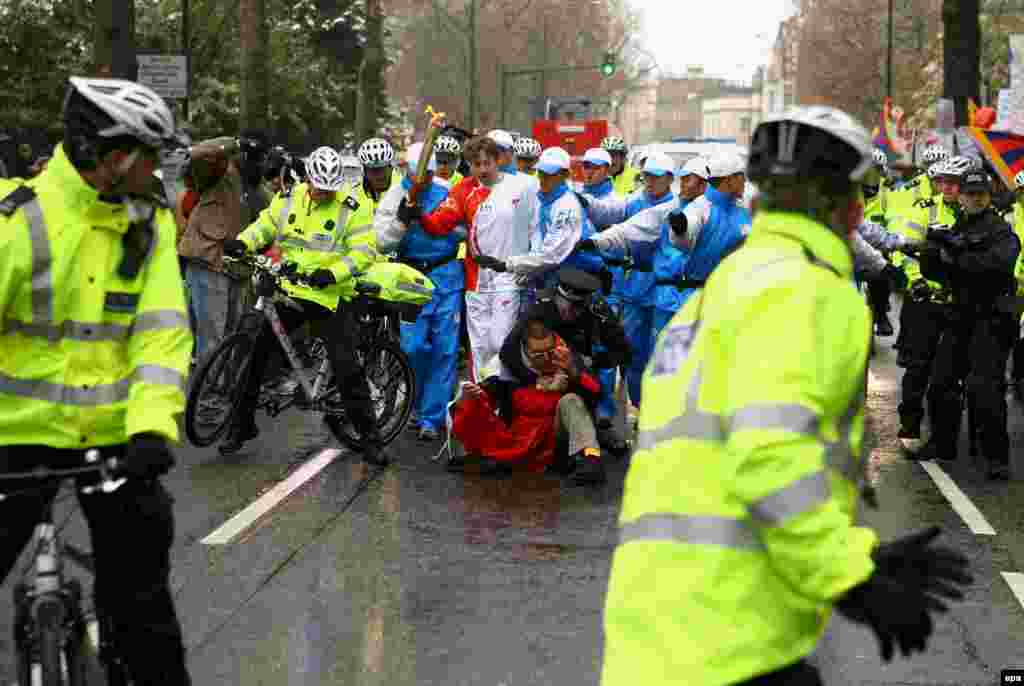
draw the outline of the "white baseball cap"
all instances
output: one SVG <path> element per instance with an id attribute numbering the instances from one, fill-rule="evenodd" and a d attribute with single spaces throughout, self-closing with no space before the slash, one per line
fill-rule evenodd
<path id="1" fill-rule="evenodd" d="M 409 173 L 415 173 L 418 168 L 419 160 L 422 154 L 424 142 L 417 142 L 409 146 L 405 154 L 405 164 Z M 436 157 L 432 154 L 428 163 L 427 169 L 432 172 L 436 171 Z"/>
<path id="2" fill-rule="evenodd" d="M 509 132 L 502 130 L 493 130 L 488 133 L 488 137 L 498 144 L 499 147 L 507 151 L 512 151 L 514 148 L 514 138 Z"/>
<path id="3" fill-rule="evenodd" d="M 547 174 L 556 174 L 564 171 L 568 171 L 571 167 L 571 158 L 568 152 L 562 148 L 558 147 L 552 147 L 543 151 L 535 167 L 539 172 Z"/>
<path id="4" fill-rule="evenodd" d="M 644 164 L 643 173 L 656 176 L 675 175 L 676 166 L 672 158 L 667 153 L 654 153 L 647 158 Z"/>
<path id="5" fill-rule="evenodd" d="M 723 152 L 712 155 L 707 164 L 708 178 L 722 178 L 741 173 L 745 173 L 747 164 L 744 159 L 735 153 Z"/>
<path id="6" fill-rule="evenodd" d="M 704 180 L 708 180 L 708 160 L 702 156 L 697 156 L 690 159 L 685 165 L 679 175 L 681 178 L 690 175 L 695 175 Z"/>
<path id="7" fill-rule="evenodd" d="M 602 148 L 592 148 L 587 150 L 583 158 L 583 163 L 600 166 L 611 166 L 611 157 L 609 153 Z"/>

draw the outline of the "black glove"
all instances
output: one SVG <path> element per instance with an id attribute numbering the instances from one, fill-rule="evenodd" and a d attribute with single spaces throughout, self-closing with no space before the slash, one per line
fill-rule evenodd
<path id="1" fill-rule="evenodd" d="M 482 268 L 490 269 L 497 272 L 507 272 L 507 267 L 506 263 L 493 257 L 486 255 L 480 255 L 476 257 L 477 264 Z"/>
<path id="2" fill-rule="evenodd" d="M 241 241 L 236 239 L 225 241 L 223 248 L 224 255 L 234 258 L 241 258 L 247 251 L 247 246 Z"/>
<path id="3" fill-rule="evenodd" d="M 591 313 L 601 324 L 605 324 L 614 319 L 615 317 L 614 313 L 605 299 L 596 296 L 591 298 L 589 309 Z"/>
<path id="4" fill-rule="evenodd" d="M 684 235 L 686 231 L 688 223 L 684 212 L 677 211 L 669 214 L 668 219 L 669 224 L 673 232 L 678 235 Z"/>
<path id="5" fill-rule="evenodd" d="M 397 211 L 397 219 L 407 226 L 416 221 L 422 216 L 422 209 L 417 205 L 409 205 L 407 199 L 403 197 Z"/>
<path id="6" fill-rule="evenodd" d="M 602 283 L 602 291 L 606 296 L 610 295 L 613 287 L 614 275 L 612 271 L 606 268 L 603 268 L 599 275 Z"/>
<path id="7" fill-rule="evenodd" d="M 898 647 L 905 657 L 909 657 L 915 652 L 924 652 L 933 629 L 933 624 L 929 611 L 940 613 L 946 612 L 945 606 L 932 600 L 918 589 L 906 586 L 877 572 L 865 582 L 850 590 L 836 602 L 836 609 L 849 620 L 866 625 L 874 632 L 878 640 L 882 659 L 888 663 L 894 657 L 894 647 Z"/>
<path id="8" fill-rule="evenodd" d="M 574 251 L 581 252 L 587 252 L 599 250 L 594 240 L 590 239 L 584 239 L 577 242 L 574 248 Z"/>
<path id="9" fill-rule="evenodd" d="M 168 472 L 175 464 L 175 459 L 165 438 L 159 435 L 151 433 L 140 433 L 132 436 L 127 446 L 122 463 L 119 467 L 119 471 L 130 477 L 141 479 L 154 479 Z"/>
<path id="10" fill-rule="evenodd" d="M 307 282 L 314 288 L 321 289 L 326 288 L 337 283 L 335 276 L 332 272 L 326 269 L 317 269 L 307 278 Z"/>
<path id="11" fill-rule="evenodd" d="M 887 264 L 882 271 L 881 276 L 889 281 L 892 285 L 892 289 L 901 291 L 906 289 L 909 283 L 908 277 L 903 270 L 891 264 Z"/>
<path id="12" fill-rule="evenodd" d="M 952 252 L 961 252 L 966 246 L 966 240 L 963 236 L 948 230 L 937 230 L 929 229 L 927 236 L 927 240 L 947 249 Z"/>
<path id="13" fill-rule="evenodd" d="M 950 548 L 931 545 L 942 531 L 936 526 L 879 546 L 872 555 L 878 573 L 919 589 L 938 602 L 940 598 L 963 600 L 962 586 L 971 584 L 974 580 L 969 573 L 969 560 L 962 553 Z"/>

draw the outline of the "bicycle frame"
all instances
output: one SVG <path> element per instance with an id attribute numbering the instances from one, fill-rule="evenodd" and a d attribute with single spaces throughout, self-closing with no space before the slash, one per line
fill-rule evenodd
<path id="1" fill-rule="evenodd" d="M 297 374 L 298 380 L 310 403 L 314 403 L 322 391 L 328 376 L 329 358 L 325 356 L 318 369 L 313 383 L 311 385 L 306 373 L 308 369 L 302 365 L 296 350 L 282 323 L 273 299 L 260 295 L 253 309 L 261 312 L 270 325 L 274 334 L 285 353 L 287 359 L 292 368 Z"/>

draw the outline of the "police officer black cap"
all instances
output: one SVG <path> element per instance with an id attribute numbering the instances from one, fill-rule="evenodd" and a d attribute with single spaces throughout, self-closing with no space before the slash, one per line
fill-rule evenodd
<path id="1" fill-rule="evenodd" d="M 965 174 L 962 178 L 960 188 L 960 193 L 981 192 L 986 192 L 991 193 L 992 189 L 992 183 L 988 174 L 984 172 L 973 171 Z"/>
<path id="2" fill-rule="evenodd" d="M 586 300 L 601 288 L 602 284 L 598 277 L 576 268 L 570 267 L 563 267 L 559 272 L 559 282 L 557 290 L 561 296 L 572 302 L 581 302 Z"/>

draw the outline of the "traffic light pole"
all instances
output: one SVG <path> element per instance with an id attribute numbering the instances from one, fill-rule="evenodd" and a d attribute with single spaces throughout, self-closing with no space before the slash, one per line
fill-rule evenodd
<path id="1" fill-rule="evenodd" d="M 600 71 L 604 68 L 604 64 L 588 66 L 556 67 L 548 67 L 517 69 L 507 69 L 503 63 L 500 68 L 500 127 L 506 128 L 506 108 L 507 82 L 510 77 L 533 74 L 542 74 L 568 72 L 588 71 L 595 70 Z"/>

